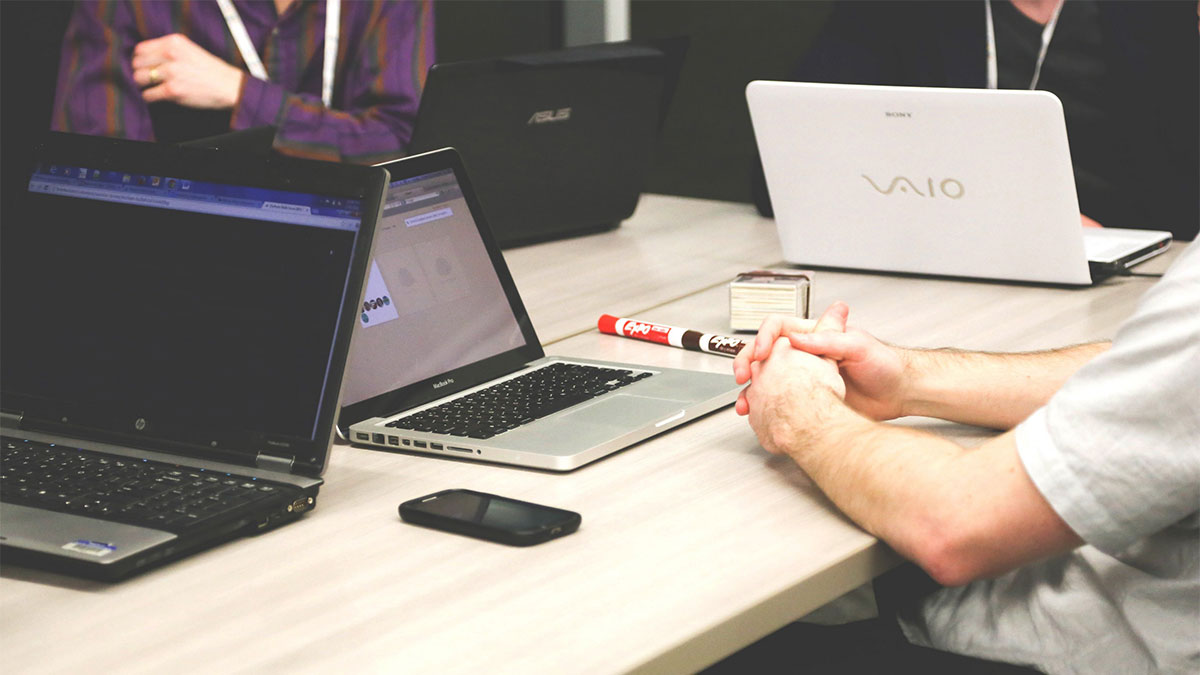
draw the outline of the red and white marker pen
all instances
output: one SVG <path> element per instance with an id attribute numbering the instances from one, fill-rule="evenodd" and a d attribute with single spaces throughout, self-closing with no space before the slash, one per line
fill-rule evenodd
<path id="1" fill-rule="evenodd" d="M 598 319 L 598 330 L 603 333 L 612 334 L 692 350 L 725 355 L 733 358 L 747 343 L 744 339 L 714 334 L 702 333 L 698 331 L 622 318 L 604 314 Z"/>

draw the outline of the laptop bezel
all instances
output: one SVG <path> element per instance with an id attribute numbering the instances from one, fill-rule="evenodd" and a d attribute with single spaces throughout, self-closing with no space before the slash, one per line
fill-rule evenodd
<path id="1" fill-rule="evenodd" d="M 462 391 L 518 370 L 528 363 L 544 357 L 544 351 L 497 242 L 487 221 L 458 152 L 450 147 L 376 165 L 388 169 L 392 183 L 449 169 L 453 171 L 466 203 L 526 344 L 490 357 L 342 407 L 337 426 L 344 436 L 351 425 L 370 418 L 388 416 Z M 395 358 L 420 358 L 420 355 L 405 354 L 398 345 Z M 433 386 L 453 379 L 449 385 Z"/>
<path id="2" fill-rule="evenodd" d="M 330 362 L 321 395 L 323 404 L 316 414 L 316 428 L 312 440 L 287 437 L 288 447 L 280 447 L 279 439 L 252 432 L 230 431 L 215 448 L 211 434 L 197 434 L 194 430 L 157 426 L 153 431 L 133 429 L 128 415 L 80 412 L 76 404 L 62 404 L 4 389 L 0 393 L 0 409 L 20 417 L 22 428 L 73 438 L 85 439 L 252 467 L 258 465 L 260 455 L 280 458 L 273 466 L 281 469 L 289 463 L 291 473 L 318 477 L 327 465 L 340 399 L 340 388 L 363 287 L 373 236 L 388 182 L 386 169 L 265 155 L 259 156 L 54 132 L 38 144 L 34 154 L 35 161 L 50 161 L 105 170 L 137 171 L 155 175 L 309 193 L 361 200 L 363 209 L 356 240 L 347 271 L 348 279 L 340 306 Z"/>

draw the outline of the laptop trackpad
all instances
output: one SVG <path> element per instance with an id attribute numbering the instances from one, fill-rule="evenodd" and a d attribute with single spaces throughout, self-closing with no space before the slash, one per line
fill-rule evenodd
<path id="1" fill-rule="evenodd" d="M 569 413 L 540 420 L 536 423 L 519 428 L 498 437 L 511 448 L 552 455 L 569 456 L 598 447 L 635 434 L 640 438 L 652 435 L 659 421 L 682 418 L 687 403 L 680 401 L 623 394 L 611 395 Z"/>
<path id="2" fill-rule="evenodd" d="M 584 408 L 564 416 L 563 421 L 573 423 L 586 422 L 592 424 L 612 424 L 624 427 L 633 427 L 667 418 L 684 410 L 686 403 L 681 401 L 620 394 L 606 398 Z"/>

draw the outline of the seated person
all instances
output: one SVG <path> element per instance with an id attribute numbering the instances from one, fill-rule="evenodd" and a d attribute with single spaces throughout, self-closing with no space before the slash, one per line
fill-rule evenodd
<path id="1" fill-rule="evenodd" d="M 275 127 L 274 148 L 287 154 L 318 159 L 371 163 L 401 155 L 410 138 L 426 70 L 433 61 L 433 20 L 431 3 L 419 0 L 346 2 L 230 1 L 227 14 L 215 0 L 190 2 L 101 2 L 79 1 L 64 36 L 52 126 L 54 130 L 164 142 L 176 142 L 266 126 Z M 331 25 L 339 25 L 336 64 L 328 75 L 324 71 L 326 11 L 331 7 L 340 10 Z M 230 36 L 247 35 L 249 45 Z"/>
<path id="2" fill-rule="evenodd" d="M 884 344 L 863 331 L 844 326 L 848 309 L 837 303 L 817 322 L 771 317 L 733 363 L 738 382 L 750 382 L 736 404 L 768 451 L 789 455 L 847 516 L 922 568 L 943 587 L 898 607 L 899 624 L 908 642 L 948 652 L 1032 667 L 1047 673 L 1200 673 L 1200 247 L 1191 246 L 1147 293 L 1111 343 L 1078 345 L 1045 352 L 1012 354 L 906 349 Z M 929 433 L 878 422 L 906 415 L 919 415 L 1008 430 L 973 450 Z M 911 673 L 901 662 L 890 662 L 887 669 Z M 809 653 L 794 653 L 795 663 L 807 663 Z M 879 621 L 896 624 L 896 617 L 882 614 Z"/>
<path id="3" fill-rule="evenodd" d="M 791 79 L 801 81 L 884 85 L 1049 90 L 1063 101 L 1080 206 L 1085 225 L 1170 230 L 1178 240 L 1191 240 L 1200 228 L 1200 42 L 1196 31 L 1196 2 L 1136 2 L 1081 0 L 972 0 L 960 2 L 840 2 Z M 757 162 L 752 182 L 759 211 L 771 216 L 769 197 Z M 995 77 L 989 77 L 989 64 L 994 66 Z"/>

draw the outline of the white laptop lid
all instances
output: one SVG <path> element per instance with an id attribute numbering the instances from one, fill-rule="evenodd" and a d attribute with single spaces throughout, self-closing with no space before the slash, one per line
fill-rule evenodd
<path id="1" fill-rule="evenodd" d="M 748 102 L 786 261 L 797 264 L 1066 284 L 1091 284 L 1063 115 L 1060 100 L 1050 92 L 843 85 L 756 81 L 747 85 Z"/>

